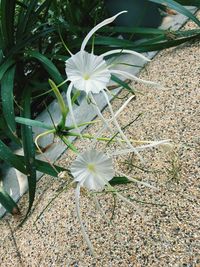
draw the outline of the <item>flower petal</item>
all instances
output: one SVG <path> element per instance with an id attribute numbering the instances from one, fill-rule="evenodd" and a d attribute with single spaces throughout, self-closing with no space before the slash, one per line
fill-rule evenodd
<path id="1" fill-rule="evenodd" d="M 112 109 L 112 107 L 110 103 L 107 95 L 106 92 L 103 91 L 103 93 L 107 102 L 109 108 L 112 116 L 113 121 L 117 129 L 121 136 L 126 142 L 127 144 L 138 157 L 140 158 L 141 162 L 143 162 L 143 159 L 138 152 L 136 148 L 134 148 L 134 147 L 130 142 L 129 140 L 123 132 L 118 122 L 115 117 L 114 113 Z"/>
<path id="2" fill-rule="evenodd" d="M 111 73 L 115 73 L 114 74 L 125 76 L 123 77 L 134 80 L 138 82 L 143 83 L 149 85 L 155 86 L 157 87 L 161 86 L 159 84 L 154 82 L 141 79 L 133 75 L 132 74 L 125 71 L 117 70 L 110 69 Z"/>
<path id="3" fill-rule="evenodd" d="M 87 43 L 92 36 L 97 30 L 106 25 L 109 24 L 115 20 L 120 14 L 125 13 L 128 11 L 122 11 L 118 13 L 114 16 L 107 19 L 106 19 L 100 23 L 95 26 L 86 36 L 83 41 L 81 46 L 81 50 L 85 50 L 85 48 L 87 44 Z"/>
<path id="4" fill-rule="evenodd" d="M 68 80 L 72 82 L 73 86 L 79 90 L 84 91 L 88 94 L 89 92 L 98 93 L 105 88 L 110 80 L 111 76 L 110 72 L 105 61 L 101 56 L 97 56 L 89 53 L 85 51 L 80 51 L 74 55 L 69 59 L 65 62 L 66 67 L 65 68 Z"/>
<path id="5" fill-rule="evenodd" d="M 79 154 L 75 161 L 72 164 L 71 168 L 71 172 L 75 180 L 76 181 L 80 183 L 80 185 L 85 187 L 90 190 L 100 191 L 103 190 L 108 181 L 112 179 L 114 175 L 114 171 L 112 163 L 112 159 L 103 153 L 94 149 L 92 149 L 80 154 Z"/>
<path id="6" fill-rule="evenodd" d="M 166 139 L 168 140 L 153 141 L 146 145 L 142 145 L 142 146 L 135 147 L 136 150 L 137 148 L 137 151 L 142 151 L 147 148 L 152 148 L 159 145 L 169 144 L 170 140 L 171 139 Z M 114 156 L 127 154 L 133 152 L 134 152 L 133 149 L 123 149 L 125 150 L 116 151 L 111 154 Z"/>
<path id="7" fill-rule="evenodd" d="M 110 55 L 115 54 L 131 54 L 137 56 L 146 61 L 152 61 L 143 55 L 139 53 L 132 50 L 122 49 L 116 49 L 114 50 L 113 50 L 106 52 L 100 55 L 103 57 L 103 58 Z"/>
<path id="8" fill-rule="evenodd" d="M 80 206 L 79 202 L 80 196 L 80 186 L 78 182 L 75 192 L 75 196 L 76 210 L 79 223 L 80 223 L 81 229 L 84 239 L 86 242 L 89 248 L 92 255 L 94 254 L 94 251 L 93 246 L 90 240 L 83 223 L 80 210 Z"/>

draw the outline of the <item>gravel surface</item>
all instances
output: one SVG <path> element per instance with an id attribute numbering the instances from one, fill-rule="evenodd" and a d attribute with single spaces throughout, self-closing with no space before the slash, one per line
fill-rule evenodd
<path id="1" fill-rule="evenodd" d="M 138 114 L 143 113 L 125 132 L 130 139 L 139 140 L 154 140 L 171 139 L 171 146 L 163 146 L 158 149 L 146 150 L 141 154 L 147 163 L 144 171 L 136 168 L 130 164 L 139 165 L 138 159 L 127 155 L 125 159 L 129 164 L 123 164 L 124 159 L 118 158 L 115 161 L 116 166 L 130 175 L 149 183 L 157 188 L 157 190 L 132 184 L 116 186 L 124 196 L 132 198 L 134 206 L 129 205 L 110 194 L 98 194 L 100 203 L 108 218 L 112 218 L 112 224 L 107 224 L 96 209 L 90 195 L 84 189 L 81 194 L 81 208 L 82 216 L 91 240 L 95 249 L 95 257 L 91 256 L 82 236 L 75 210 L 74 188 L 63 191 L 51 204 L 34 224 L 37 217 L 43 209 L 58 193 L 66 181 L 66 177 L 56 179 L 45 175 L 38 183 L 36 201 L 33 212 L 22 228 L 17 228 L 20 218 L 7 215 L 0 221 L 0 267 L 15 266 L 41 266 L 106 267 L 115 266 L 154 267 L 168 266 L 179 267 L 200 267 L 200 160 L 200 42 L 195 42 L 182 45 L 159 53 L 146 67 L 141 73 L 139 77 L 161 83 L 163 88 L 151 88 L 137 84 L 132 86 L 142 93 L 138 95 L 121 114 L 119 121 L 124 126 L 136 118 Z M 73 153 L 68 152 L 61 157 L 58 163 L 66 167 L 74 157 Z M 115 99 L 112 103 L 114 110 L 118 109 L 128 96 L 126 92 L 121 92 L 119 96 L 125 99 Z M 27 202 L 27 194 L 20 200 L 21 214 L 25 214 Z M 76 144 L 81 151 L 90 141 L 83 143 L 77 140 Z M 100 125 L 89 127 L 87 132 L 95 133 Z M 196 27 L 190 21 L 185 27 L 190 28 Z M 106 108 L 103 115 L 108 116 L 108 112 Z"/>

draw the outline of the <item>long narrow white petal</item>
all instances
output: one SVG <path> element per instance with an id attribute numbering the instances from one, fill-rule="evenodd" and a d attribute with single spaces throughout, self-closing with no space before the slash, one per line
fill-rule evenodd
<path id="1" fill-rule="evenodd" d="M 114 16 L 107 19 L 106 19 L 100 23 L 95 26 L 86 36 L 83 41 L 81 46 L 81 50 L 84 50 L 87 44 L 87 43 L 92 36 L 97 30 L 106 25 L 109 24 L 115 20 L 120 14 L 128 12 L 126 11 L 122 11 L 118 13 Z"/>
<path id="2" fill-rule="evenodd" d="M 103 116 L 96 102 L 96 101 L 91 93 L 90 94 L 90 98 L 91 98 L 98 115 L 102 121 L 104 125 L 103 127 L 107 128 L 113 136 L 115 133 L 111 127 L 110 126 L 108 122 Z M 98 133 L 99 134 L 96 134 L 91 146 L 95 146 L 94 145 L 97 141 L 97 137 L 99 137 L 100 132 L 101 134 L 101 129 Z M 124 145 L 117 137 L 116 139 L 121 147 L 124 147 Z"/>
<path id="3" fill-rule="evenodd" d="M 128 104 L 135 96 L 133 94 L 132 96 L 125 101 L 125 102 L 114 115 L 114 116 L 116 119 L 119 115 Z"/>
<path id="4" fill-rule="evenodd" d="M 93 246 L 90 240 L 86 231 L 81 217 L 79 201 L 80 197 L 80 185 L 81 184 L 77 183 L 77 186 L 75 190 L 75 198 L 76 210 L 79 223 L 80 223 L 81 229 L 84 239 L 86 242 L 89 248 L 92 255 L 94 255 L 94 251 Z"/>
<path id="5" fill-rule="evenodd" d="M 116 49 L 114 50 L 113 50 L 106 52 L 100 55 L 103 57 L 103 58 L 110 55 L 115 54 L 131 54 L 137 56 L 146 61 L 152 61 L 143 55 L 137 52 L 131 50 L 123 49 Z"/>
<path id="6" fill-rule="evenodd" d="M 149 144 L 136 147 L 134 148 L 138 150 L 136 151 L 141 151 L 147 148 L 152 148 L 156 146 L 165 144 L 169 144 L 170 140 L 171 139 L 166 139 L 168 140 L 154 141 L 150 142 Z M 112 153 L 112 156 L 123 155 L 129 153 L 134 152 L 133 149 L 125 149 L 117 151 L 116 151 Z"/>
<path id="7" fill-rule="evenodd" d="M 93 196 L 93 197 L 96 207 L 99 211 L 104 219 L 108 224 L 111 224 L 111 222 L 106 215 L 101 206 L 95 193 Z"/>
<path id="8" fill-rule="evenodd" d="M 147 148 L 152 148 L 156 146 L 161 145 L 169 144 L 171 140 L 169 139 L 165 140 L 157 141 L 154 141 L 147 145 L 143 145 L 136 148 L 140 151 L 141 151 Z"/>
<path id="9" fill-rule="evenodd" d="M 149 184 L 150 183 L 143 182 L 131 177 L 130 176 L 123 173 L 117 170 L 116 172 L 120 175 L 125 177 L 132 182 L 143 185 L 147 187 L 152 189 L 157 190 L 157 188 Z"/>
<path id="10" fill-rule="evenodd" d="M 137 207 L 135 207 L 137 206 L 132 203 L 134 202 L 132 202 L 128 199 L 116 191 L 115 194 L 122 200 L 133 207 L 136 211 L 143 219 L 143 220 L 147 220 L 146 219 L 142 211 Z"/>
<path id="11" fill-rule="evenodd" d="M 143 83 L 149 85 L 155 86 L 157 87 L 161 86 L 159 84 L 154 82 L 141 79 L 137 77 L 136 76 L 129 73 L 125 71 L 110 69 L 111 73 L 124 76 L 126 78 L 134 80 L 138 82 Z"/>
<path id="12" fill-rule="evenodd" d="M 70 84 L 67 91 L 67 96 L 66 94 L 67 98 L 67 102 L 70 113 L 72 120 L 73 123 L 75 128 L 80 135 L 81 139 L 82 137 L 82 136 L 76 122 L 75 117 L 73 111 L 73 109 L 71 101 L 71 93 L 73 86 L 71 82 Z"/>
<path id="13" fill-rule="evenodd" d="M 120 126 L 115 117 L 114 113 L 112 109 L 112 107 L 110 103 L 107 95 L 105 91 L 103 89 L 103 93 L 106 100 L 112 116 L 113 120 L 113 121 L 115 124 L 115 125 L 121 136 L 126 142 L 127 144 L 134 152 L 140 159 L 143 163 L 144 162 L 142 157 L 140 156 L 138 152 L 130 142 L 129 140 L 123 132 Z"/>
<path id="14" fill-rule="evenodd" d="M 91 99 L 94 104 L 94 109 L 95 107 L 98 116 L 99 116 L 103 123 L 103 127 L 106 127 L 104 128 L 105 130 L 107 128 L 113 136 L 114 134 L 114 132 L 110 126 L 108 122 L 103 116 L 99 108 L 95 99 L 91 93 L 89 95 Z M 102 130 L 101 128 L 97 134 L 96 134 L 92 143 L 92 146 L 96 143 L 97 139 L 99 136 L 103 131 L 103 128 Z"/>
<path id="15" fill-rule="evenodd" d="M 134 97 L 134 95 L 133 95 L 128 99 L 126 101 L 119 109 L 114 115 L 115 118 L 117 118 L 123 110 Z M 107 125 L 103 125 L 101 129 L 97 132 L 92 142 L 92 146 L 93 148 L 93 144 L 96 143 L 98 137 L 101 136 L 101 135 L 107 127 L 105 126 Z M 112 120 L 112 118 L 107 121 L 109 122 L 113 121 Z"/>
<path id="16" fill-rule="evenodd" d="M 94 104 L 94 106 L 96 110 L 98 115 L 102 121 L 104 125 L 108 128 L 108 129 L 113 135 L 113 131 L 112 129 L 109 125 L 108 122 L 103 116 L 99 108 L 95 99 L 91 93 L 89 93 L 89 95 L 91 99 Z"/>

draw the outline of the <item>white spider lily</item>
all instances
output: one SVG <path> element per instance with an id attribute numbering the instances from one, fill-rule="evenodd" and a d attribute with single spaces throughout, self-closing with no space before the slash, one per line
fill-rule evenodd
<path id="1" fill-rule="evenodd" d="M 114 175 L 114 170 L 112 164 L 112 160 L 106 155 L 105 154 L 94 149 L 93 149 L 86 151 L 82 154 L 79 154 L 75 161 L 72 164 L 71 168 L 71 172 L 76 182 L 80 183 L 81 186 L 85 187 L 89 190 L 100 191 L 104 188 L 108 181 L 112 179 Z"/>
<path id="2" fill-rule="evenodd" d="M 134 207 L 139 214 L 140 214 L 144 220 L 145 218 L 141 211 L 129 200 L 118 192 L 108 183 L 114 176 L 114 168 L 112 163 L 112 159 L 103 153 L 94 149 L 85 151 L 84 153 L 78 155 L 74 162 L 72 164 L 71 169 L 71 173 L 74 178 L 74 182 L 77 182 L 75 193 L 76 210 L 78 219 L 80 224 L 82 233 L 85 240 L 89 248 L 92 255 L 94 254 L 93 247 L 85 228 L 84 224 L 82 220 L 80 209 L 80 188 L 83 187 L 87 188 L 90 191 L 101 191 L 106 187 L 123 201 Z M 96 206 L 101 213 L 104 219 L 109 222 L 103 210 L 102 210 L 97 198 L 96 199 L 96 195 L 94 198 Z M 127 178 L 131 181 L 140 183 L 144 185 L 148 186 L 148 184 L 136 180 L 128 176 Z M 122 172 L 121 175 L 125 176 Z"/>
<path id="3" fill-rule="evenodd" d="M 97 106 L 96 100 L 92 97 L 92 94 L 97 94 L 103 92 L 107 103 L 108 103 L 110 111 L 112 111 L 110 103 L 108 98 L 106 94 L 107 87 L 110 80 L 112 74 L 121 75 L 140 82 L 151 85 L 156 85 L 156 83 L 151 82 L 140 79 L 133 75 L 132 75 L 125 71 L 120 71 L 112 69 L 113 65 L 108 66 L 105 60 L 106 57 L 111 55 L 118 54 L 131 54 L 139 57 L 144 60 L 149 61 L 149 59 L 142 55 L 134 51 L 125 49 L 115 49 L 102 54 L 103 55 L 94 55 L 93 52 L 89 53 L 84 50 L 89 40 L 96 31 L 102 27 L 112 22 L 120 15 L 128 11 L 123 11 L 118 13 L 114 16 L 105 20 L 97 25 L 87 34 L 82 43 L 80 51 L 74 55 L 72 53 L 70 58 L 65 62 L 65 69 L 67 76 L 67 80 L 70 81 L 70 84 L 67 91 L 67 100 L 69 109 L 72 119 L 74 126 L 81 136 L 74 115 L 71 100 L 71 91 L 75 88 L 81 91 L 84 91 L 87 95 L 93 99 L 94 104 Z M 117 128 L 120 133 L 121 137 L 125 140 L 130 149 L 134 149 L 135 153 L 139 155 L 138 153 L 130 143 L 122 131 L 119 125 L 116 121 L 115 117 L 113 117 L 113 111 L 112 116 L 113 121 Z M 106 121 L 103 116 L 100 116 L 106 126 L 113 135 L 113 132 Z"/>
<path id="4" fill-rule="evenodd" d="M 75 196 L 77 216 L 79 221 L 84 238 L 90 250 L 91 254 L 93 254 L 93 247 L 90 240 L 88 236 L 81 217 L 79 201 L 80 197 L 80 187 L 83 186 L 89 190 L 96 191 L 102 191 L 109 180 L 113 179 L 114 173 L 114 169 L 112 164 L 112 160 L 108 156 L 103 153 L 93 149 L 86 151 L 82 154 L 79 154 L 75 161 L 72 164 L 71 168 L 71 172 L 74 178 L 74 181 L 77 182 L 76 192 Z"/>

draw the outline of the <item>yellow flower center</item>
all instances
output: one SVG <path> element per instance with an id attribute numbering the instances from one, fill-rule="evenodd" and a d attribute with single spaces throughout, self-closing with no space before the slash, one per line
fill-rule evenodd
<path id="1" fill-rule="evenodd" d="M 87 73 L 83 75 L 84 80 L 89 80 L 90 78 L 89 73 L 88 75 Z"/>
<path id="2" fill-rule="evenodd" d="M 90 172 L 95 172 L 95 165 L 93 163 L 89 163 L 87 167 Z"/>

